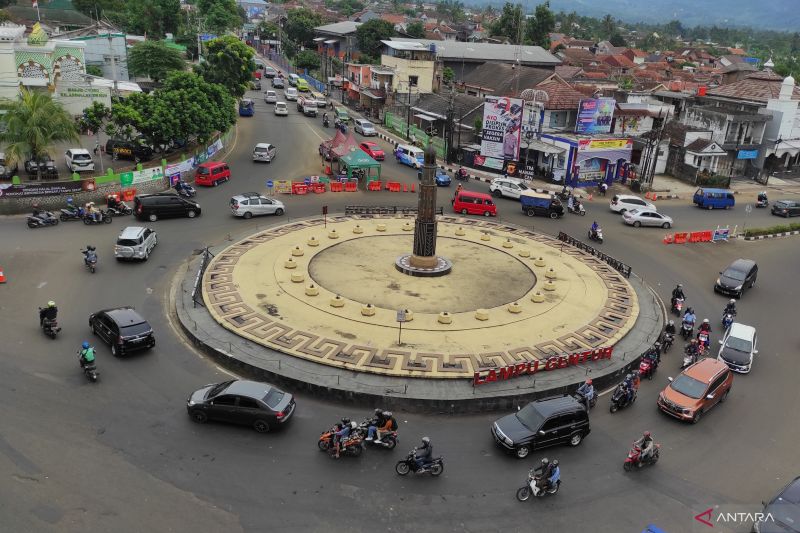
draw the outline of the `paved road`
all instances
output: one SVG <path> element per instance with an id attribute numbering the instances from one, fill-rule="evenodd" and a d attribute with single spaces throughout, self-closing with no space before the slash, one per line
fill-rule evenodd
<path id="1" fill-rule="evenodd" d="M 792 239 L 669 247 L 659 243 L 664 231 L 627 228 L 598 200 L 588 206 L 590 215 L 554 221 L 522 217 L 514 201 L 500 201 L 502 219 L 554 233 L 561 229 L 580 237 L 595 217 L 606 229 L 605 251 L 628 263 L 666 298 L 678 279 L 685 285 L 689 303 L 716 325 L 725 300 L 710 290 L 717 271 L 735 257 L 755 257 L 762 268 L 757 287 L 740 303 L 740 319 L 758 327 L 761 345 L 753 374 L 736 377 L 730 400 L 710 413 L 698 426 L 683 425 L 657 413 L 655 395 L 679 365 L 677 350 L 667 356 L 653 383 L 643 383 L 640 398 L 632 409 L 609 415 L 605 396 L 592 414 L 592 434 L 578 449 L 553 448 L 522 462 L 506 456 L 493 444 L 488 429 L 493 416 L 426 416 L 399 412 L 401 445 L 393 452 L 369 449 L 361 458 L 332 461 L 314 447 L 319 432 L 343 415 L 364 416 L 373 406 L 354 409 L 299 394 L 297 416 L 285 431 L 263 436 L 243 428 L 191 424 L 183 406 L 189 391 L 229 376 L 187 347 L 169 323 L 166 312 L 170 281 L 192 251 L 285 219 L 317 214 L 324 204 L 334 213 L 347 203 L 415 204 L 411 193 L 361 193 L 285 198 L 288 214 L 280 219 L 233 219 L 227 209 L 228 197 L 237 192 L 263 189 L 265 180 L 319 173 L 316 147 L 323 132 L 321 122 L 296 115 L 274 118 L 260 102 L 254 118 L 240 120 L 238 143 L 230 159 L 235 178 L 218 188 L 199 191 L 203 217 L 155 222 L 160 243 L 148 263 L 119 264 L 110 259 L 115 234 L 133 220 L 117 219 L 109 226 L 68 225 L 29 231 L 20 217 L 0 219 L 1 265 L 10 281 L 0 289 L 0 370 L 0 474 L 6 483 L 0 495 L 0 522 L 7 531 L 492 531 L 638 531 L 652 521 L 669 531 L 706 531 L 692 516 L 718 504 L 723 511 L 750 511 L 800 469 L 795 446 L 800 434 L 791 414 L 800 400 L 797 391 L 796 271 L 800 249 Z M 79 371 L 74 352 L 88 334 L 86 316 L 97 308 L 133 304 L 153 323 L 159 343 L 153 351 L 116 361 L 101 346 L 98 359 L 101 382 L 88 385 Z M 557 497 L 521 504 L 513 498 L 529 467 L 543 455 L 562 460 L 564 487 Z M 713 227 L 720 224 L 768 225 L 776 221 L 761 211 L 704 212 L 675 201 L 660 208 L 676 218 L 679 229 Z M 399 478 L 392 466 L 424 434 L 432 436 L 436 453 L 445 454 L 446 469 L 442 478 Z M 662 461 L 654 468 L 624 475 L 621 464 L 630 442 L 646 427 L 664 444 Z M 50 299 L 60 303 L 63 334 L 53 342 L 36 331 L 36 306 Z M 275 142 L 280 152 L 272 165 L 255 165 L 248 156 L 257 141 Z M 101 261 L 96 275 L 83 271 L 79 249 L 88 242 L 98 245 Z M 387 161 L 387 175 L 411 183 L 415 172 Z M 470 182 L 466 188 L 485 190 L 487 185 Z M 439 203 L 449 206 L 443 190 Z"/>

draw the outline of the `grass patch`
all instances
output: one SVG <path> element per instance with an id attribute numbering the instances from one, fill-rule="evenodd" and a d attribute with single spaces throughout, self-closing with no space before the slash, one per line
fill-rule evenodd
<path id="1" fill-rule="evenodd" d="M 800 231 L 800 223 L 792 223 L 788 224 L 777 225 L 763 228 L 757 228 L 747 229 L 744 233 L 746 237 L 752 237 L 796 231 Z"/>

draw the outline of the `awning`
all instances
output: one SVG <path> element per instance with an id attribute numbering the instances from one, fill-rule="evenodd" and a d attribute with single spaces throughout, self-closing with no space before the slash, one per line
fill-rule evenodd
<path id="1" fill-rule="evenodd" d="M 372 99 L 382 99 L 386 97 L 382 94 L 378 94 L 374 93 L 369 89 L 365 89 L 361 91 L 361 95 L 362 94 Z"/>
<path id="2" fill-rule="evenodd" d="M 328 45 L 337 43 L 340 41 L 337 39 L 329 39 L 331 40 L 326 40 L 325 39 L 324 44 L 328 44 Z"/>
<path id="3" fill-rule="evenodd" d="M 326 39 L 323 37 L 318 37 L 313 39 L 313 42 L 317 42 L 317 43 Z"/>
<path id="4" fill-rule="evenodd" d="M 566 149 L 549 144 L 537 139 L 531 139 L 529 146 L 527 141 L 524 137 L 522 141 L 528 149 L 548 154 L 557 154 L 564 153 Z"/>
<path id="5" fill-rule="evenodd" d="M 414 116 L 428 122 L 434 122 L 438 119 L 429 115 L 420 113 L 421 114 L 415 114 Z"/>
<path id="6" fill-rule="evenodd" d="M 773 150 L 776 155 L 780 152 L 785 152 L 794 154 L 800 151 L 800 140 L 781 140 Z"/>

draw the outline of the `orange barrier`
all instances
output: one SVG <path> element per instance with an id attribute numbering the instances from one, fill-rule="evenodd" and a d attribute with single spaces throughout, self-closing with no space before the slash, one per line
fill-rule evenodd
<path id="1" fill-rule="evenodd" d="M 674 236 L 672 235 L 665 235 L 663 242 L 665 244 L 673 244 L 674 242 Z"/>
<path id="2" fill-rule="evenodd" d="M 343 190 L 343 184 L 340 182 L 331 182 L 330 184 L 330 188 L 331 192 L 342 192 Z"/>
<path id="3" fill-rule="evenodd" d="M 297 182 L 292 182 L 292 194 L 303 195 L 308 194 L 308 187 L 305 183 Z"/>
<path id="4" fill-rule="evenodd" d="M 382 183 L 379 181 L 372 181 L 368 183 L 368 190 L 371 191 L 380 191 L 382 187 Z"/>
<path id="5" fill-rule="evenodd" d="M 317 183 L 312 183 L 311 187 L 314 193 L 318 194 L 325 193 L 326 191 L 326 187 L 324 183 L 316 182 Z"/>
<path id="6" fill-rule="evenodd" d="M 390 192 L 400 192 L 401 190 L 401 184 L 398 182 L 387 182 L 387 187 Z"/>
<path id="7" fill-rule="evenodd" d="M 1 266 L 0 269 L 0 284 L 8 282 L 7 281 L 3 270 Z"/>
<path id="8" fill-rule="evenodd" d="M 410 192 L 413 193 L 415 193 L 415 185 L 416 184 L 412 183 Z"/>
<path id="9" fill-rule="evenodd" d="M 683 244 L 687 242 L 687 238 L 689 234 L 685 232 L 681 232 L 683 233 L 675 233 L 674 238 L 674 243 L 677 244 Z"/>
<path id="10" fill-rule="evenodd" d="M 657 193 L 653 193 L 651 196 L 650 200 L 653 202 L 656 202 L 658 198 L 658 197 Z"/>
<path id="11" fill-rule="evenodd" d="M 135 188 L 131 189 L 127 189 L 122 192 L 122 200 L 125 201 L 133 201 L 134 197 L 136 196 L 136 192 L 137 192 Z"/>
<path id="12" fill-rule="evenodd" d="M 403 192 L 408 192 L 408 184 L 404 183 L 403 186 Z"/>
<path id="13" fill-rule="evenodd" d="M 358 189 L 358 182 L 347 182 L 344 184 L 344 188 L 345 192 L 356 192 Z"/>
<path id="14" fill-rule="evenodd" d="M 330 165 L 326 165 L 324 171 L 326 175 L 332 175 L 333 173 Z"/>

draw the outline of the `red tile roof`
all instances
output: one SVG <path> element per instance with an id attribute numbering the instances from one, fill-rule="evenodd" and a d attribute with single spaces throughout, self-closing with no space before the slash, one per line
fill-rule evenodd
<path id="1" fill-rule="evenodd" d="M 388 13 L 383 13 L 385 14 L 381 14 L 380 19 L 389 22 L 393 24 L 400 24 L 406 22 L 406 16 L 404 15 Z"/>
<path id="2" fill-rule="evenodd" d="M 540 84 L 536 88 L 543 90 L 547 93 L 549 98 L 545 106 L 546 109 L 559 110 L 577 110 L 580 100 L 584 98 L 583 94 L 572 87 L 564 81 L 558 79 L 554 79 Z"/>
<path id="3" fill-rule="evenodd" d="M 771 71 L 763 71 L 748 75 L 744 79 L 708 90 L 707 94 L 710 96 L 717 96 L 742 100 L 765 103 L 770 99 L 777 99 L 779 95 L 783 78 Z M 800 100 L 800 88 L 796 87 L 794 89 L 793 99 Z"/>
<path id="4" fill-rule="evenodd" d="M 613 67 L 632 69 L 637 67 L 637 65 L 627 57 L 623 55 L 619 54 L 620 55 L 612 55 L 600 57 L 602 62 Z"/>
<path id="5" fill-rule="evenodd" d="M 729 53 L 735 55 L 745 56 L 747 52 L 743 49 L 739 48 L 728 48 Z"/>

